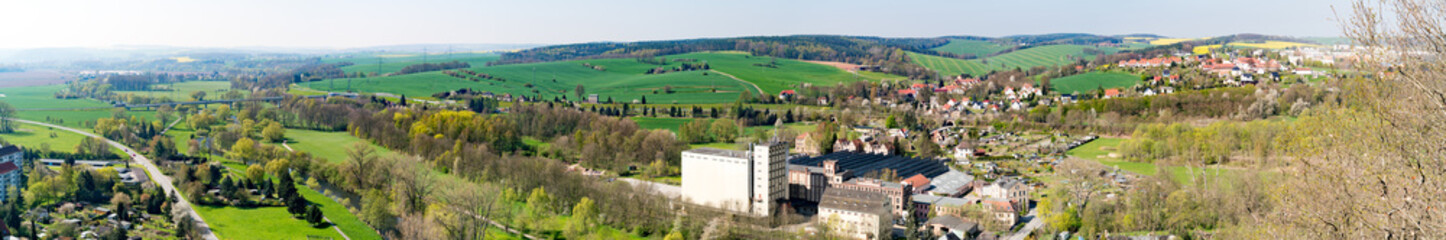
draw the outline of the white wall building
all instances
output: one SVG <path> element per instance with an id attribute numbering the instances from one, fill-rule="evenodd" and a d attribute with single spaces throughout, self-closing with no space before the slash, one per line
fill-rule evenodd
<path id="1" fill-rule="evenodd" d="M 692 149 L 682 152 L 682 193 L 684 197 L 697 204 L 716 207 L 759 216 L 769 216 L 772 210 L 777 208 L 777 203 L 788 199 L 786 172 L 788 145 L 779 141 L 765 144 L 755 144 L 750 147 L 750 151 L 742 151 L 707 148 Z"/>

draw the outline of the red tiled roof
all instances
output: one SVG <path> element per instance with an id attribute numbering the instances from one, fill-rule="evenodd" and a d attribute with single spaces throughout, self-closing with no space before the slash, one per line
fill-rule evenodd
<path id="1" fill-rule="evenodd" d="M 923 186 L 929 185 L 930 181 L 927 177 L 921 174 L 917 174 L 913 176 L 903 180 L 903 182 L 908 184 L 912 186 L 913 188 L 918 189 L 923 188 Z"/>
<path id="2" fill-rule="evenodd" d="M 7 174 L 11 172 L 19 169 L 19 167 L 13 162 L 6 162 L 2 164 L 0 164 L 0 174 Z"/>
<path id="3" fill-rule="evenodd" d="M 918 92 L 912 89 L 904 89 L 902 90 L 898 90 L 898 94 L 915 94 Z"/>
<path id="4" fill-rule="evenodd" d="M 784 90 L 779 94 L 795 94 L 795 91 L 793 90 Z"/>
<path id="5" fill-rule="evenodd" d="M 1120 94 L 1120 90 L 1118 89 L 1112 88 L 1110 89 L 1106 89 L 1104 93 L 1104 95 L 1109 96 L 1116 96 Z"/>

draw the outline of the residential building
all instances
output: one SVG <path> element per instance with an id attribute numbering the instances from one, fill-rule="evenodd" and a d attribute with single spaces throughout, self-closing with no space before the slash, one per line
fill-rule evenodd
<path id="1" fill-rule="evenodd" d="M 940 236 L 940 239 L 971 239 L 976 235 L 981 233 L 977 223 L 965 221 L 955 216 L 942 215 L 929 219 L 923 226 L 926 230 L 930 231 L 936 236 Z"/>
<path id="2" fill-rule="evenodd" d="M 8 193 L 10 189 L 14 188 L 18 191 L 23 179 L 23 172 L 25 169 L 23 158 L 24 151 L 16 145 L 9 145 L 0 148 L 0 200 L 9 199 Z"/>
<path id="3" fill-rule="evenodd" d="M 832 232 L 844 237 L 855 239 L 892 239 L 892 225 L 893 217 L 890 213 L 891 206 L 883 194 L 873 192 L 836 188 L 826 190 L 818 206 L 820 221 L 828 222 Z"/>

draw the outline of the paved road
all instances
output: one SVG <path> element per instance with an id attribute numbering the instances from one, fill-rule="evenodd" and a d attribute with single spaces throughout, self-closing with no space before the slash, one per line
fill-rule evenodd
<path id="1" fill-rule="evenodd" d="M 647 181 L 629 178 L 617 178 L 617 180 L 623 181 L 631 184 L 635 187 L 649 187 L 653 189 L 653 191 L 671 198 L 681 198 L 681 187 L 666 184 Z"/>
<path id="2" fill-rule="evenodd" d="M 1038 210 L 1036 206 L 1036 208 L 1030 211 L 1025 217 L 1030 218 L 1030 221 L 1025 224 L 1019 231 L 1012 235 L 1007 237 L 1006 239 L 1011 240 L 1023 240 L 1035 230 L 1043 225 L 1043 221 L 1037 214 Z"/>
<path id="3" fill-rule="evenodd" d="M 147 172 L 155 183 L 161 185 L 166 192 L 174 192 L 176 191 L 171 178 L 165 175 L 151 160 L 140 154 L 134 154 L 133 159 L 144 166 Z M 179 199 L 179 206 L 189 210 L 189 214 L 198 222 L 197 228 L 205 240 L 217 240 L 219 239 L 211 230 L 208 225 L 195 210 L 191 208 L 191 203 L 185 197 L 183 193 L 174 195 Z M 71 128 L 40 122 L 18 119 L 10 119 L 17 122 L 50 127 L 78 133 L 86 136 L 106 139 L 92 133 Z M 105 140 L 113 146 L 124 150 L 129 153 L 136 153 L 136 151 L 118 142 L 107 139 Z"/>

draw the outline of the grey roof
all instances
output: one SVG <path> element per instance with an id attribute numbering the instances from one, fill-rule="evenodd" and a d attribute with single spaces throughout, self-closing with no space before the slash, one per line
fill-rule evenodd
<path id="1" fill-rule="evenodd" d="M 0 156 L 11 155 L 22 151 L 21 150 L 17 145 L 7 145 L 9 146 L 0 147 Z"/>
<path id="2" fill-rule="evenodd" d="M 708 148 L 700 148 L 692 149 L 684 151 L 686 153 L 690 153 L 706 155 L 726 157 L 735 158 L 747 158 L 748 153 L 745 151 L 734 150 L 730 150 L 714 148 Z"/>
<path id="3" fill-rule="evenodd" d="M 933 187 L 930 191 L 948 195 L 957 194 L 961 188 L 967 185 L 975 179 L 972 175 L 951 169 L 947 172 L 937 176 L 931 180 L 931 184 Z"/>
<path id="4" fill-rule="evenodd" d="M 914 202 L 919 203 L 926 203 L 932 205 L 955 206 L 961 206 L 974 203 L 978 201 L 978 199 L 973 197 L 960 198 L 948 197 L 944 197 L 925 194 L 916 194 L 911 196 Z"/>
<path id="5" fill-rule="evenodd" d="M 957 231 L 966 233 L 977 229 L 977 224 L 972 222 L 967 222 L 956 217 L 945 215 L 942 216 L 938 216 L 930 219 L 925 223 L 928 225 L 939 225 L 948 228 L 952 231 Z"/>
<path id="6" fill-rule="evenodd" d="M 881 193 L 857 190 L 853 190 L 840 188 L 827 188 L 824 192 L 819 204 L 819 208 L 823 208 L 838 209 L 857 212 L 888 214 L 890 210 L 888 206 L 889 201 L 888 197 Z"/>
<path id="7" fill-rule="evenodd" d="M 852 171 L 854 176 L 863 176 L 884 169 L 894 169 L 898 176 L 910 176 L 921 174 L 932 179 L 950 170 L 942 161 L 889 155 L 848 152 L 836 152 L 816 157 L 802 158 L 790 160 L 789 164 L 820 167 L 825 160 L 838 160 L 838 169 Z"/>

